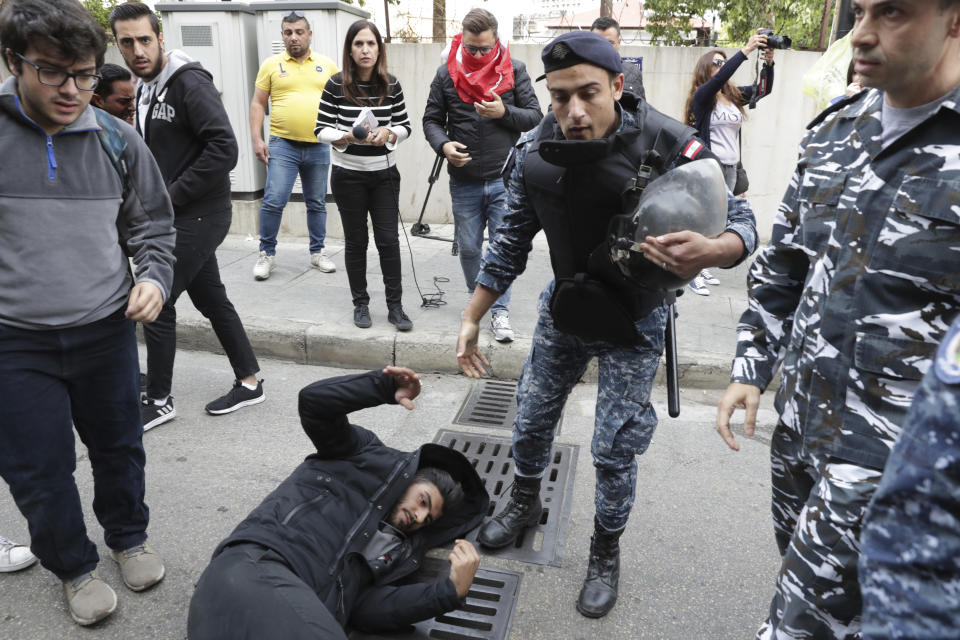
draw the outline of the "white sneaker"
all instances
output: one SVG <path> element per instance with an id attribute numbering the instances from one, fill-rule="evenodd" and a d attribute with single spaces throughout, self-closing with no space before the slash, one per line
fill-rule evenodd
<path id="1" fill-rule="evenodd" d="M 267 255 L 266 251 L 261 251 L 257 261 L 253 268 L 253 275 L 256 280 L 260 281 L 268 279 L 275 266 L 275 256 Z"/>
<path id="2" fill-rule="evenodd" d="M 504 311 L 499 311 L 491 314 L 491 329 L 494 335 L 495 340 L 502 343 L 511 342 L 514 338 L 514 332 L 510 325 L 508 312 Z"/>
<path id="3" fill-rule="evenodd" d="M 312 253 L 310 260 L 312 266 L 319 269 L 321 272 L 328 273 L 336 272 L 336 266 L 328 256 L 325 249 L 321 249 L 320 253 Z"/>
<path id="4" fill-rule="evenodd" d="M 713 285 L 715 286 L 720 284 L 719 279 L 714 276 L 708 269 L 704 269 L 700 271 L 700 276 L 706 284 Z"/>
<path id="5" fill-rule="evenodd" d="M 27 568 L 36 562 L 37 558 L 32 554 L 27 546 L 20 545 L 4 537 L 0 536 L 0 572 L 14 572 Z"/>
<path id="6" fill-rule="evenodd" d="M 694 280 L 689 283 L 689 288 L 695 293 L 702 296 L 709 296 L 710 292 L 702 276 L 698 274 Z"/>

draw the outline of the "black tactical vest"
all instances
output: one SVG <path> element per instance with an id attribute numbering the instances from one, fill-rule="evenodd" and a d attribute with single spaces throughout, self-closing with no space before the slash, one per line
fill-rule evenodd
<path id="1" fill-rule="evenodd" d="M 523 172 L 527 201 L 533 209 L 547 237 L 556 284 L 551 310 L 556 326 L 562 330 L 590 339 L 603 339 L 622 344 L 632 344 L 637 340 L 633 324 L 661 304 L 670 293 L 640 286 L 624 277 L 608 257 L 607 235 L 611 219 L 634 209 L 643 187 L 673 165 L 696 134 L 696 130 L 662 114 L 643 102 L 637 103 L 626 96 L 620 106 L 633 109 L 639 126 L 619 131 L 606 139 L 606 149 L 602 156 L 590 161 L 603 141 L 563 142 L 561 130 L 552 112 L 542 120 L 538 136 L 529 145 Z"/>

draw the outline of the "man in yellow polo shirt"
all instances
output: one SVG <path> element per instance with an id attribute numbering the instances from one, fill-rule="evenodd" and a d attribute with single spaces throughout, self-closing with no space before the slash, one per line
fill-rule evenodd
<path id="1" fill-rule="evenodd" d="M 259 69 L 250 110 L 250 121 L 253 146 L 258 159 L 267 165 L 267 177 L 260 215 L 260 254 L 252 272 L 256 280 L 266 280 L 273 270 L 277 240 L 282 214 L 298 173 L 301 177 L 310 239 L 311 265 L 324 272 L 332 272 L 337 269 L 327 255 L 324 246 L 326 219 L 325 204 L 329 164 L 329 145 L 319 142 L 313 133 L 322 91 L 328 79 L 339 71 L 333 61 L 311 51 L 312 33 L 309 23 L 301 11 L 291 11 L 282 18 L 281 30 L 285 51 L 267 59 Z M 263 124 L 269 98 L 271 104 L 269 144 L 263 140 Z"/>

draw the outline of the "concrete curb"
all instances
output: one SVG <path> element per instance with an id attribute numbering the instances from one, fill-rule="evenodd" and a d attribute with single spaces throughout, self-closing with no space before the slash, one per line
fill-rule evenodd
<path id="1" fill-rule="evenodd" d="M 249 317 L 244 319 L 245 329 L 255 352 L 260 357 L 275 358 L 305 364 L 361 369 L 379 368 L 388 364 L 401 364 L 422 373 L 460 373 L 453 354 L 457 336 L 454 332 L 421 330 L 401 334 L 391 327 L 364 329 L 362 335 L 346 335 L 340 326 L 272 318 Z M 723 389 L 729 384 L 730 358 L 720 354 L 704 353 L 692 354 L 680 350 L 679 355 L 679 381 L 684 388 Z M 479 346 L 491 363 L 490 376 L 500 379 L 519 379 L 532 342 L 530 338 L 519 337 L 510 343 L 500 344 L 483 331 Z M 210 324 L 202 319 L 184 318 L 178 321 L 178 347 L 222 354 L 222 348 Z M 583 377 L 584 381 L 596 382 L 598 374 L 597 362 L 593 360 Z M 663 364 L 657 372 L 657 384 L 665 384 Z"/>

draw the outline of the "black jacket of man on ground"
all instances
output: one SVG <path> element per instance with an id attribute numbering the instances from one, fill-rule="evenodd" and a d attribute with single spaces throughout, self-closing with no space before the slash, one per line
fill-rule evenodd
<path id="1" fill-rule="evenodd" d="M 455 609 L 461 603 L 451 579 L 397 586 L 397 582 L 420 568 L 426 550 L 449 543 L 478 526 L 487 510 L 489 497 L 477 472 L 462 454 L 441 445 L 427 444 L 412 452 L 402 452 L 387 446 L 371 431 L 349 423 L 347 413 L 387 403 L 396 405 L 394 377 L 386 372 L 375 371 L 317 381 L 301 390 L 298 403 L 303 429 L 317 448 L 215 549 L 213 563 L 233 546 L 251 543 L 270 552 L 311 589 L 333 617 L 318 637 L 342 637 L 334 625 L 372 631 L 396 629 Z M 412 481 L 415 473 L 423 467 L 436 467 L 448 472 L 463 487 L 464 499 L 460 507 L 407 536 L 389 566 L 373 568 L 363 553 Z M 263 625 L 262 616 L 276 615 L 275 637 L 284 637 L 283 612 L 256 611 L 217 602 L 213 584 L 206 587 L 202 577 L 191 605 L 189 625 L 190 638 L 251 638 L 251 626 Z"/>

